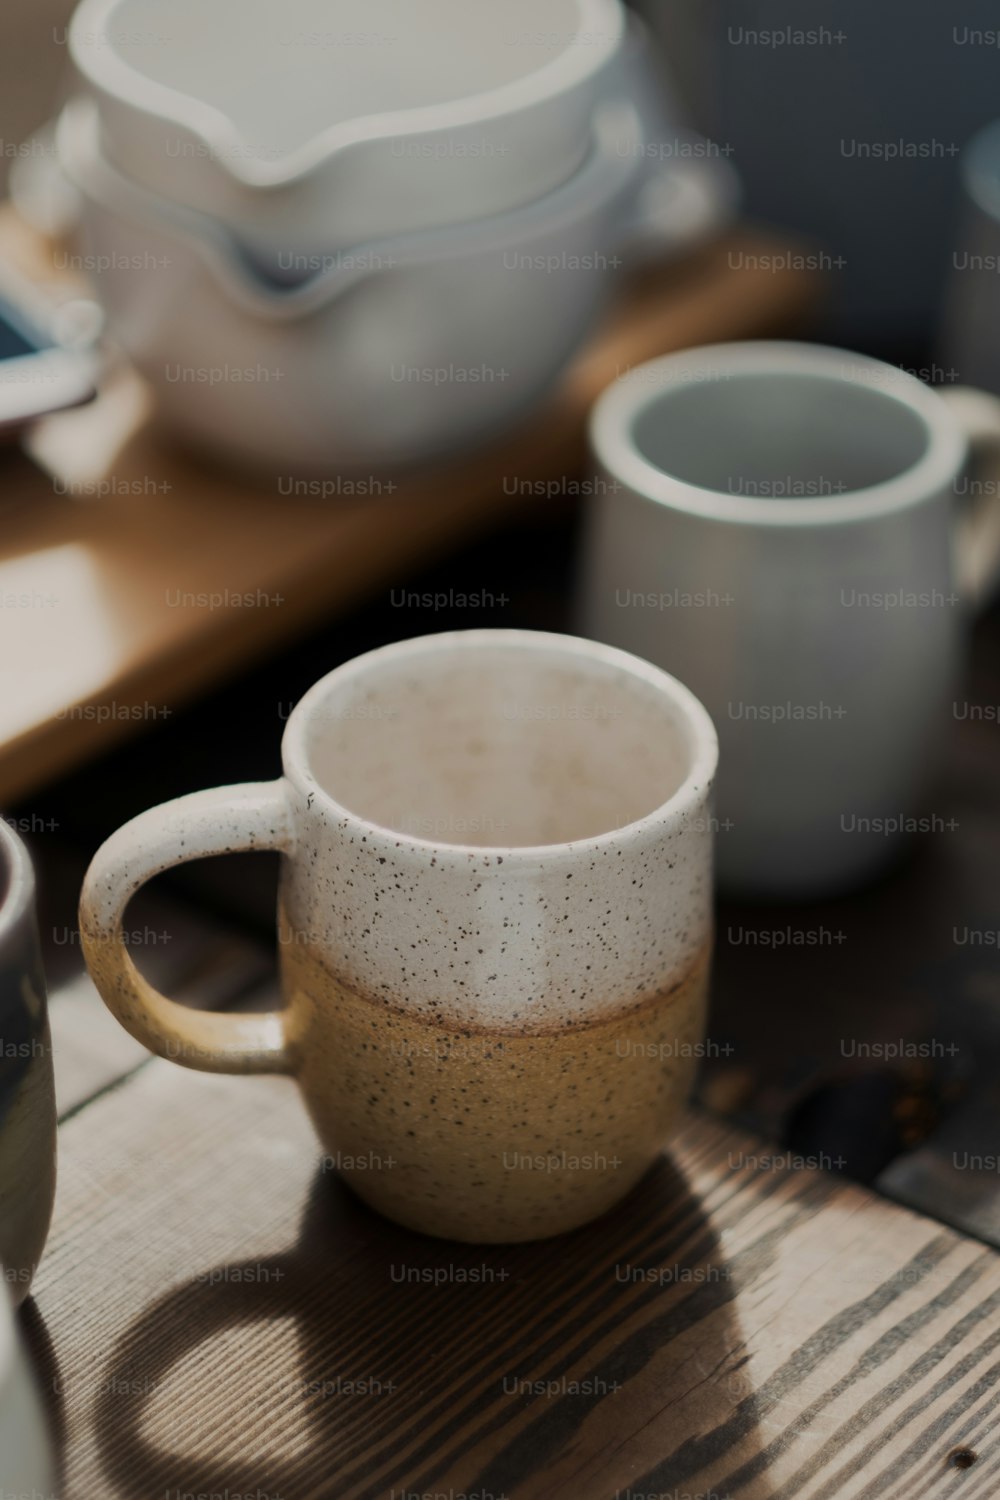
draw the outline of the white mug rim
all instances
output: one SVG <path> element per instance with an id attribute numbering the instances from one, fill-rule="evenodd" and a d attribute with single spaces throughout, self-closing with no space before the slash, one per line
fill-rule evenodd
<path id="1" fill-rule="evenodd" d="M 528 630 L 479 628 L 416 637 L 387 644 L 351 659 L 326 674 L 306 692 L 290 714 L 282 740 L 283 775 L 302 795 L 321 801 L 329 815 L 363 835 L 374 848 L 454 856 L 461 862 L 499 857 L 514 870 L 555 860 L 571 862 L 618 845 L 651 836 L 668 836 L 704 806 L 719 762 L 716 729 L 706 709 L 690 690 L 664 670 L 626 651 L 576 636 Z M 541 649 L 627 672 L 631 678 L 657 690 L 679 714 L 689 735 L 690 763 L 682 781 L 664 801 L 638 819 L 585 839 L 536 845 L 467 844 L 428 839 L 386 826 L 350 810 L 317 781 L 310 767 L 306 737 L 315 712 L 335 685 L 342 686 L 385 663 L 484 647 L 533 652 Z"/>
<path id="2" fill-rule="evenodd" d="M 762 340 L 712 345 L 679 351 L 636 366 L 607 388 L 593 406 L 588 427 L 591 451 L 605 471 L 631 491 L 657 504 L 714 521 L 793 529 L 854 523 L 878 518 L 916 506 L 936 496 L 953 483 L 964 462 L 967 441 L 941 397 L 908 372 L 877 359 L 837 347 L 803 342 Z M 685 481 L 661 469 L 638 450 L 633 434 L 636 420 L 669 389 L 710 382 L 695 377 L 709 368 L 744 376 L 770 374 L 820 376 L 857 386 L 861 374 L 870 372 L 869 388 L 901 403 L 922 422 L 927 438 L 925 449 L 916 462 L 884 482 L 834 495 L 787 497 L 732 495 Z"/>

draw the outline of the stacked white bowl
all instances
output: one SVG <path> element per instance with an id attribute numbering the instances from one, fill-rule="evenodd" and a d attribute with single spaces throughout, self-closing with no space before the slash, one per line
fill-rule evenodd
<path id="1" fill-rule="evenodd" d="M 637 41 L 617 0 L 240 0 L 83 0 L 69 33 L 80 88 L 58 124 L 59 160 L 82 198 L 79 234 L 114 334 L 155 386 L 161 413 L 179 432 L 244 461 L 278 470 L 376 469 L 450 453 L 502 427 L 537 400 L 577 348 L 601 305 L 647 184 L 645 126 L 633 101 Z M 657 178 L 661 238 L 687 240 L 720 214 L 731 187 L 725 165 L 688 158 Z"/>

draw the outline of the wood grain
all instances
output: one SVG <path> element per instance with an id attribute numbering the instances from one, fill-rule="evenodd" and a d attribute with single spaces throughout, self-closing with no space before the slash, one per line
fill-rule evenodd
<path id="1" fill-rule="evenodd" d="M 143 1500 L 176 1493 L 246 1493 L 275 1500 L 382 1500 L 414 1492 L 475 1493 L 518 1500 L 694 1500 L 900 1500 L 995 1496 L 1000 1468 L 996 1434 L 1000 1364 L 1000 1261 L 994 1253 L 865 1192 L 773 1160 L 759 1143 L 701 1115 L 690 1116 L 674 1150 L 620 1209 L 581 1233 L 533 1247 L 462 1247 L 405 1233 L 372 1214 L 323 1170 L 291 1082 L 192 1075 L 156 1060 L 63 1126 L 60 1186 L 53 1234 L 25 1320 L 65 1450 L 64 1500 Z M 955 1450 L 975 1455 L 968 1469 L 955 1467 Z"/>
<path id="2" fill-rule="evenodd" d="M 296 498 L 211 469 L 168 442 L 154 429 L 148 395 L 135 373 L 121 367 L 94 405 L 39 423 L 30 442 L 36 465 L 9 463 L 3 479 L 0 594 L 36 601 L 33 606 L 0 610 L 0 803 L 9 802 L 204 690 L 225 675 L 491 524 L 538 498 L 505 492 L 504 480 L 565 482 L 580 465 L 586 409 L 624 366 L 688 344 L 787 331 L 801 324 L 821 285 L 814 272 L 774 272 L 756 261 L 788 246 L 744 229 L 693 259 L 639 276 L 547 405 L 518 432 L 450 465 L 390 479 L 393 486 L 363 500 Z M 40 280 L 54 278 L 51 251 L 8 211 L 0 216 L 0 250 Z M 119 487 L 96 498 L 81 487 L 105 482 Z"/>

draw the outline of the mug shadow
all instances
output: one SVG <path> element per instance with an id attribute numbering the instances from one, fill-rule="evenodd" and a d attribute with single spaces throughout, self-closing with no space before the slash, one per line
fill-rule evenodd
<path id="1" fill-rule="evenodd" d="M 224 1493 L 245 1487 L 248 1473 L 260 1492 L 293 1500 L 348 1496 L 360 1500 L 451 1486 L 492 1495 L 519 1493 L 542 1475 L 576 1494 L 591 1419 L 601 1439 L 591 1448 L 594 1464 L 611 1463 L 626 1434 L 607 1413 L 610 1392 L 642 1392 L 643 1407 L 654 1401 L 655 1449 L 640 1438 L 639 1453 L 655 1451 L 657 1459 L 641 1481 L 630 1458 L 608 1468 L 605 1488 L 693 1492 L 710 1467 L 737 1468 L 756 1445 L 756 1399 L 741 1366 L 746 1359 L 735 1300 L 738 1291 L 709 1218 L 677 1167 L 662 1157 L 620 1207 L 583 1229 L 555 1240 L 507 1246 L 470 1245 L 433 1239 L 401 1229 L 370 1210 L 338 1179 L 320 1172 L 313 1181 L 295 1244 L 271 1258 L 218 1266 L 181 1285 L 147 1309 L 116 1344 L 101 1380 L 94 1413 L 101 1458 L 113 1494 Z M 234 1360 L 235 1337 L 246 1347 L 252 1326 L 284 1320 L 294 1329 L 294 1354 L 266 1360 L 266 1401 L 277 1425 L 265 1430 L 247 1385 L 253 1354 Z M 188 1432 L 169 1449 L 149 1432 L 151 1405 L 182 1361 L 197 1355 L 196 1391 L 181 1396 L 169 1429 Z M 212 1385 L 210 1343 L 221 1339 L 226 1348 L 236 1394 L 223 1403 Z M 199 1417 L 199 1403 L 213 1406 L 215 1443 Z M 771 1500 L 766 1482 L 759 1478 L 746 1500 Z M 237 1464 L 232 1456 L 234 1434 L 248 1446 Z M 192 1419 L 202 1422 L 202 1434 L 192 1442 Z"/>

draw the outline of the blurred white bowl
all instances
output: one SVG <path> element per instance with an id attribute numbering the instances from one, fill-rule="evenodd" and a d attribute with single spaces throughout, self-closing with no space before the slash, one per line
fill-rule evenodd
<path id="1" fill-rule="evenodd" d="M 210 213 L 229 224 L 265 259 L 283 251 L 326 253 L 390 235 L 497 214 L 541 198 L 581 170 L 590 148 L 591 119 L 618 64 L 625 37 L 625 10 L 616 0 L 357 0 L 82 0 L 69 32 L 73 62 L 99 107 L 104 156 L 134 181 L 178 203 Z"/>
<path id="2" fill-rule="evenodd" d="M 525 208 L 448 229 L 419 232 L 325 257 L 307 283 L 283 289 L 257 275 L 227 231 L 212 217 L 166 207 L 111 166 L 101 153 L 96 109 L 84 98 L 66 107 L 57 131 L 61 162 L 83 198 L 80 246 L 108 315 L 110 330 L 155 387 L 162 415 L 177 431 L 245 462 L 278 470 L 377 469 L 450 453 L 517 419 L 546 390 L 581 343 L 608 295 L 609 275 L 622 264 L 621 225 L 630 217 L 639 153 L 619 151 L 623 138 L 640 139 L 637 118 L 627 105 L 599 110 L 588 161 L 570 182 Z"/>

